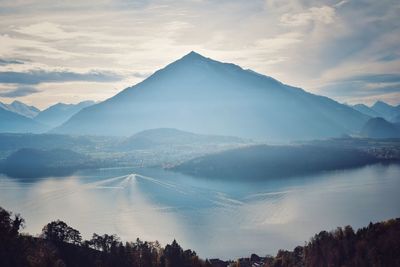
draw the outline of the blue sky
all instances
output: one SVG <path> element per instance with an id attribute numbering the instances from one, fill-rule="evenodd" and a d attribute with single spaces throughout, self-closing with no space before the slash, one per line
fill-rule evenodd
<path id="1" fill-rule="evenodd" d="M 58 102 L 75 103 L 84 100 L 104 100 L 125 88 L 142 80 L 156 70 L 177 59 L 192 50 L 217 60 L 234 63 L 278 79 L 285 83 L 303 88 L 308 91 L 328 96 L 341 102 L 370 104 L 380 99 L 393 104 L 400 103 L 400 4 L 398 0 L 366 1 L 263 0 L 190 0 L 182 1 L 160 0 L 109 0 L 87 1 L 22 0 L 6 1 L 0 0 L 0 101 L 10 102 L 16 99 L 43 108 Z"/>

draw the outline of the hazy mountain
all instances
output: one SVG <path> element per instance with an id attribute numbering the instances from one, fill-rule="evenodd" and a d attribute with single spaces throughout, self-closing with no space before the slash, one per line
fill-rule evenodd
<path id="1" fill-rule="evenodd" d="M 49 107 L 38 114 L 34 119 L 38 121 L 49 126 L 54 127 L 59 126 L 70 118 L 75 114 L 84 108 L 92 105 L 96 102 L 93 101 L 86 101 L 76 104 L 69 104 L 59 103 Z"/>
<path id="2" fill-rule="evenodd" d="M 0 103 L 0 108 L 22 115 L 26 117 L 31 118 L 35 117 L 40 111 L 39 109 L 33 106 L 30 106 L 23 103 L 19 101 L 14 101 L 10 104 Z"/>
<path id="3" fill-rule="evenodd" d="M 372 163 L 377 162 L 377 158 L 362 151 L 351 149 L 322 146 L 312 146 L 308 145 L 296 146 L 278 146 L 256 145 L 237 149 L 229 150 L 193 159 L 173 167 L 172 170 L 196 176 L 220 179 L 263 180 L 270 178 L 286 177 L 304 175 L 324 171 L 350 168 Z"/>
<path id="4" fill-rule="evenodd" d="M 370 108 L 381 115 L 380 117 L 382 117 L 389 121 L 394 122 L 394 119 L 398 116 L 400 115 L 400 105 L 398 106 L 393 106 L 386 103 L 382 101 L 378 101 Z"/>
<path id="5" fill-rule="evenodd" d="M 373 118 L 378 117 L 382 117 L 382 114 L 363 104 L 357 104 L 353 106 L 352 107 L 352 108 L 364 114 Z"/>
<path id="6" fill-rule="evenodd" d="M 361 131 L 361 135 L 364 137 L 375 138 L 400 138 L 400 131 L 399 126 L 396 125 L 387 121 L 383 118 L 372 118 L 365 124 Z"/>
<path id="7" fill-rule="evenodd" d="M 25 148 L 17 151 L 8 156 L 2 163 L 2 167 L 1 171 L 12 177 L 29 178 L 52 176 L 60 176 L 69 175 L 81 168 L 96 166 L 94 162 L 86 156 L 67 149 L 42 150 L 29 148 Z"/>
<path id="8" fill-rule="evenodd" d="M 103 144 L 107 142 L 108 138 L 104 137 L 75 136 L 66 135 L 50 134 L 37 134 L 15 133 L 0 133 L 0 154 L 2 155 L 8 151 L 15 151 L 19 149 L 25 148 L 46 149 L 54 149 L 59 148 L 68 149 L 72 149 L 78 152 L 84 150 L 94 150 L 98 147 L 102 147 L 102 143 Z M 114 140 L 110 140 L 110 142 L 117 142 Z"/>
<path id="9" fill-rule="evenodd" d="M 29 133 L 27 132 L 35 133 L 42 132 L 47 130 L 46 126 L 42 124 L 31 119 L 11 111 L 0 108 L 0 132 L 15 133 Z"/>
<path id="10" fill-rule="evenodd" d="M 400 111 L 399 114 L 395 115 L 392 119 L 392 122 L 398 124 L 400 123 Z"/>
<path id="11" fill-rule="evenodd" d="M 272 78 L 251 71 L 245 70 L 233 64 L 223 63 L 204 57 L 192 51 L 187 55 L 158 71 L 142 82 L 121 92 L 115 96 L 103 102 L 84 109 L 54 131 L 61 133 L 111 135 L 127 135 L 147 129 L 160 128 L 174 128 L 204 134 L 223 135 L 274 140 L 307 139 L 337 136 L 358 131 L 367 120 L 367 116 L 345 105 L 340 104 L 328 98 L 308 93 L 301 89 L 286 85 Z"/>
<path id="12" fill-rule="evenodd" d="M 205 144 L 209 145 L 214 143 L 215 144 L 221 144 L 244 143 L 244 140 L 236 137 L 221 136 L 209 135 L 203 135 L 182 131 L 176 129 L 166 128 L 155 129 L 147 130 L 137 133 L 121 142 L 119 145 L 120 148 L 129 149 L 145 149 L 156 148 L 162 146 L 177 146 L 198 145 Z"/>

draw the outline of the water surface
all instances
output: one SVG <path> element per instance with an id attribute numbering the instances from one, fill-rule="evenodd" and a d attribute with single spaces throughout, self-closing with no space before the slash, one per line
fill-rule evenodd
<path id="1" fill-rule="evenodd" d="M 106 169 L 81 172 L 69 177 L 57 178 L 53 177 L 34 180 L 28 179 L 15 179 L 2 175 L 0 179 L 0 206 L 12 211 L 20 213 L 26 220 L 26 227 L 23 231 L 38 235 L 44 225 L 52 220 L 61 219 L 80 231 L 84 238 L 90 238 L 92 232 L 116 234 L 124 241 L 139 239 L 151 241 L 158 240 L 164 245 L 176 238 L 183 247 L 193 249 L 203 258 L 233 258 L 247 256 L 252 252 L 260 255 L 275 254 L 279 248 L 292 249 L 297 245 L 301 245 L 313 235 L 321 230 L 329 230 L 349 224 L 356 228 L 374 222 L 400 216 L 400 165 L 382 165 L 378 164 L 357 169 L 331 172 L 310 176 L 273 180 L 260 183 L 217 181 L 195 178 L 158 169 Z"/>

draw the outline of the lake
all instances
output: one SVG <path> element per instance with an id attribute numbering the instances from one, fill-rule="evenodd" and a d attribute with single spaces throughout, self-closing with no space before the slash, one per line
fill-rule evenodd
<path id="1" fill-rule="evenodd" d="M 400 216 L 400 165 L 385 165 L 377 164 L 356 169 L 330 172 L 309 176 L 272 180 L 264 182 L 230 182 L 196 178 L 158 169 L 138 169 L 126 168 L 83 171 L 69 177 L 34 179 L 13 179 L 0 174 L 0 205 L 4 208 L 21 214 L 26 221 L 26 228 L 22 231 L 37 235 L 45 224 L 53 220 L 60 219 L 81 232 L 84 238 L 90 238 L 93 232 L 116 234 L 124 241 L 139 239 L 150 241 L 159 240 L 163 246 L 175 238 L 185 248 L 193 249 L 203 258 L 218 257 L 224 259 L 241 257 L 256 253 L 260 255 L 275 254 L 278 249 L 292 249 L 297 245 L 301 245 L 316 233 L 322 230 L 331 230 L 339 226 L 351 225 L 355 228 L 367 225 L 371 221 L 375 222 Z"/>

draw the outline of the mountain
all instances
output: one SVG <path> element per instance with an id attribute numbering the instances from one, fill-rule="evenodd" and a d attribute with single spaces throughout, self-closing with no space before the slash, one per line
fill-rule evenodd
<path id="1" fill-rule="evenodd" d="M 263 180 L 271 178 L 289 177 L 316 173 L 317 172 L 350 168 L 377 162 L 379 160 L 372 155 L 359 150 L 322 146 L 316 146 L 306 145 L 296 146 L 292 145 L 286 146 L 277 146 L 257 145 L 247 147 L 229 150 L 192 159 L 171 168 L 171 170 L 195 176 L 219 179 L 252 180 Z"/>
<path id="2" fill-rule="evenodd" d="M 31 119 L 11 111 L 0 108 L 0 132 L 15 133 L 38 133 L 43 132 L 47 130 L 46 126 L 42 124 Z"/>
<path id="3" fill-rule="evenodd" d="M 96 166 L 94 162 L 86 156 L 67 149 L 60 149 L 44 150 L 28 148 L 24 148 L 16 151 L 7 157 L 2 163 L 2 172 L 12 177 L 23 178 L 31 178 L 51 176 L 63 176 L 71 174 L 78 169 Z"/>
<path id="4" fill-rule="evenodd" d="M 373 118 L 378 117 L 382 117 L 382 114 L 363 104 L 357 104 L 353 106 L 352 107 L 352 108 L 364 114 Z"/>
<path id="5" fill-rule="evenodd" d="M 391 116 L 394 111 L 394 109 L 395 107 L 388 104 L 382 101 L 378 101 L 370 108 L 373 110 L 381 114 L 386 117 L 389 116 Z"/>
<path id="6" fill-rule="evenodd" d="M 398 124 L 400 123 L 400 111 L 399 114 L 395 115 L 392 119 L 392 122 Z"/>
<path id="7" fill-rule="evenodd" d="M 394 122 L 395 118 L 400 115 L 400 105 L 398 106 L 393 106 L 386 103 L 382 101 L 378 101 L 370 108 L 381 115 L 380 117 L 382 117 L 391 122 Z"/>
<path id="8" fill-rule="evenodd" d="M 364 137 L 375 138 L 400 138 L 400 127 L 394 124 L 387 121 L 383 118 L 372 118 L 365 124 L 361 131 L 361 135 Z"/>
<path id="9" fill-rule="evenodd" d="M 16 133 L 0 133 L 0 154 L 3 155 L 10 151 L 15 151 L 19 149 L 25 148 L 44 149 L 54 149 L 58 148 L 67 149 L 72 149 L 79 152 L 80 151 L 94 150 L 99 147 L 103 147 L 108 139 L 100 137 L 96 138 L 87 136 L 72 136 L 68 135 L 48 134 L 38 134 Z M 112 140 L 109 142 L 117 142 Z"/>
<path id="10" fill-rule="evenodd" d="M 128 136 L 136 132 L 156 128 L 174 128 L 202 134 L 222 135 L 273 140 L 309 139 L 330 137 L 358 131 L 369 117 L 345 105 L 337 103 L 329 98 L 308 93 L 301 89 L 286 85 L 272 78 L 244 69 L 234 64 L 222 63 L 191 52 L 182 58 L 159 70 L 142 82 L 124 90 L 110 99 L 82 110 L 61 126 L 56 128 L 53 132 L 73 134 L 122 135 Z"/>
<path id="11" fill-rule="evenodd" d="M 397 123 L 400 122 L 400 105 L 396 106 L 393 106 L 386 103 L 382 101 L 377 101 L 373 106 L 369 107 L 363 104 L 357 104 L 351 107 L 354 109 L 360 112 L 373 118 L 381 117 L 388 121 L 393 123 Z"/>
<path id="12" fill-rule="evenodd" d="M 19 101 L 14 101 L 10 104 L 5 104 L 0 102 L 0 108 L 22 115 L 26 117 L 31 118 L 35 117 L 40 111 L 39 109 L 33 106 L 30 106 L 23 103 Z"/>
<path id="13" fill-rule="evenodd" d="M 49 107 L 38 114 L 35 118 L 35 120 L 47 125 L 54 127 L 59 126 L 81 110 L 94 104 L 94 101 L 84 101 L 77 104 L 69 104 L 59 103 Z"/>
<path id="14" fill-rule="evenodd" d="M 170 146 L 168 147 L 177 146 L 199 145 L 222 144 L 237 144 L 244 143 L 244 140 L 236 137 L 221 136 L 207 135 L 202 135 L 179 130 L 175 129 L 167 128 L 160 128 L 158 129 L 152 129 L 143 131 L 136 134 L 126 139 L 119 144 L 119 147 L 129 150 L 136 149 L 148 149 L 155 148 L 163 146 Z"/>

